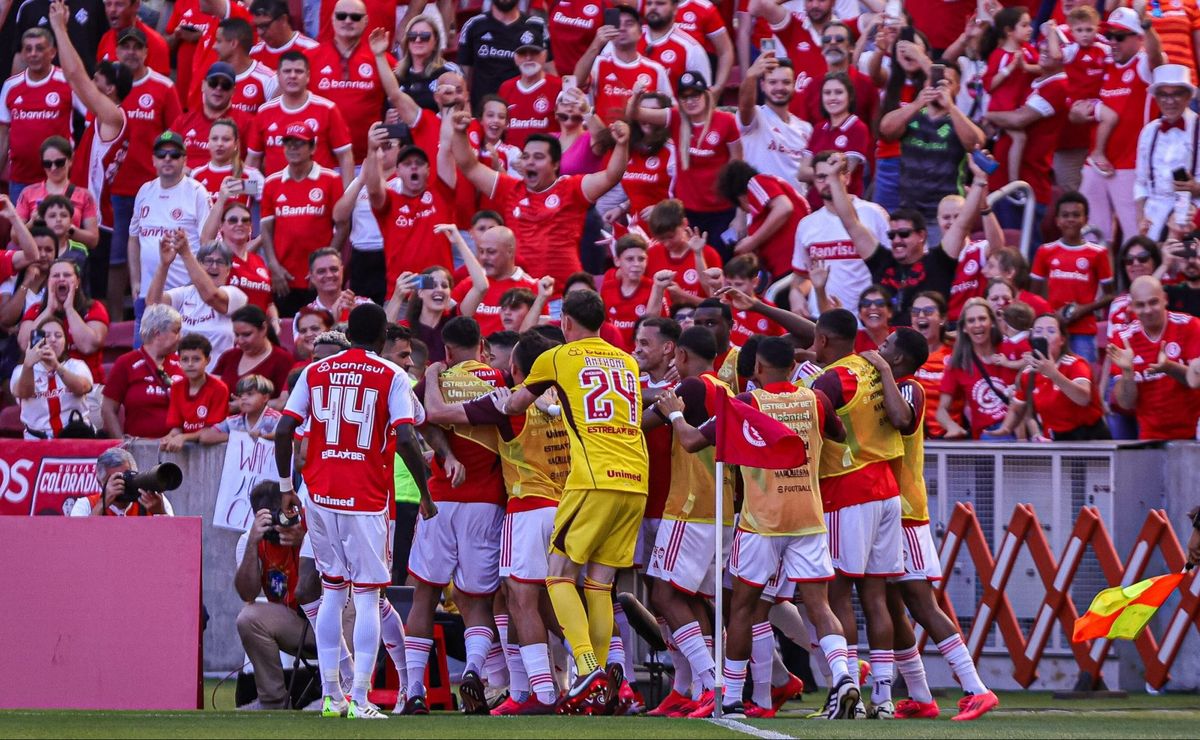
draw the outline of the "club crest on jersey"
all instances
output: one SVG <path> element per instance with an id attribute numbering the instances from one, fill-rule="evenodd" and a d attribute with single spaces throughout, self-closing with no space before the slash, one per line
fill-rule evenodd
<path id="1" fill-rule="evenodd" d="M 171 216 L 173 220 L 178 220 L 182 218 L 183 214 L 182 209 L 178 208 L 174 208 L 171 212 Z"/>
<path id="2" fill-rule="evenodd" d="M 765 447 L 766 443 L 757 430 L 753 428 L 748 421 L 743 421 L 742 428 L 743 436 L 748 443 L 756 447 Z"/>
<path id="3" fill-rule="evenodd" d="M 58 105 L 61 99 L 57 92 L 49 92 L 46 96 L 45 100 L 47 105 L 54 106 Z"/>
<path id="4" fill-rule="evenodd" d="M 433 199 L 432 193 L 429 191 L 425 191 L 421 197 L 421 202 L 426 205 L 432 203 Z"/>
<path id="5" fill-rule="evenodd" d="M 834 142 L 836 147 L 843 147 L 847 145 L 848 140 L 845 135 L 840 135 L 836 137 Z"/>
<path id="6" fill-rule="evenodd" d="M 552 194 L 545 200 L 545 205 L 549 208 L 557 208 L 560 204 L 560 198 L 556 194 Z"/>
<path id="7" fill-rule="evenodd" d="M 673 63 L 676 58 L 676 54 L 672 49 L 667 49 L 662 52 L 661 58 L 663 62 L 669 63 Z"/>
<path id="8" fill-rule="evenodd" d="M 586 16 L 595 16 L 599 11 L 598 5 L 593 4 L 589 4 L 584 7 L 582 12 Z"/>
<path id="9" fill-rule="evenodd" d="M 1173 341 L 1165 344 L 1164 352 L 1168 358 L 1173 359 L 1173 360 L 1179 358 L 1181 354 L 1181 348 L 1179 344 Z"/>
<path id="10" fill-rule="evenodd" d="M 538 97 L 534 103 L 534 108 L 536 112 L 541 113 L 547 112 L 549 108 L 549 100 L 545 97 Z"/>
<path id="11" fill-rule="evenodd" d="M 315 118 L 305 118 L 305 123 L 315 132 L 319 129 L 318 122 Z"/>
<path id="12" fill-rule="evenodd" d="M 1133 69 L 1127 69 L 1122 75 L 1122 82 L 1127 83 L 1131 82 L 1133 78 L 1134 73 Z"/>
<path id="13" fill-rule="evenodd" d="M 709 145 L 714 146 L 718 144 L 720 139 L 718 132 L 714 131 L 710 131 L 706 137 L 706 141 Z"/>
<path id="14" fill-rule="evenodd" d="M 690 268 L 684 272 L 684 281 L 687 283 L 694 283 L 698 281 L 698 272 L 694 268 Z"/>
<path id="15" fill-rule="evenodd" d="M 312 188 L 309 193 L 309 198 L 314 202 L 321 202 L 323 199 L 323 191 L 318 188 Z"/>
<path id="16" fill-rule="evenodd" d="M 1076 263 L 1077 269 L 1082 270 L 1086 270 L 1089 264 L 1086 258 L 1078 257 Z"/>
<path id="17" fill-rule="evenodd" d="M 257 86 L 252 83 L 245 85 L 243 92 L 245 97 L 254 97 L 258 93 Z"/>
<path id="18" fill-rule="evenodd" d="M 367 63 L 363 63 L 359 65 L 358 71 L 361 77 L 371 77 L 373 71 L 373 67 Z"/>
<path id="19" fill-rule="evenodd" d="M 207 417 L 208 413 L 208 409 L 206 405 L 202 405 L 196 408 L 196 414 L 199 418 L 203 419 Z"/>
<path id="20" fill-rule="evenodd" d="M 684 14 L 683 18 L 685 22 L 691 23 L 695 21 L 696 17 L 694 13 L 689 11 Z"/>
<path id="21" fill-rule="evenodd" d="M 138 98 L 139 107 L 143 108 L 147 108 L 152 107 L 154 101 L 153 96 L 148 93 L 144 93 Z"/>
<path id="22" fill-rule="evenodd" d="M 660 166 L 660 161 L 658 157 L 652 156 L 646 160 L 646 166 L 650 169 L 656 169 Z"/>
<path id="23" fill-rule="evenodd" d="M 975 274 L 979 271 L 980 267 L 979 262 L 972 260 L 967 262 L 964 266 L 964 272 L 967 276 L 971 276 Z"/>
<path id="24" fill-rule="evenodd" d="M 643 85 L 647 87 L 651 84 L 651 78 L 649 74 L 643 73 L 637 77 L 637 83 Z"/>

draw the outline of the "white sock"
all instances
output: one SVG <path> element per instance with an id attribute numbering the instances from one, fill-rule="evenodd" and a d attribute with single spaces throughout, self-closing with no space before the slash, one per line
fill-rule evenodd
<path id="1" fill-rule="evenodd" d="M 839 680 L 842 676 L 849 675 L 854 679 L 857 674 L 857 663 L 851 668 L 849 662 L 849 651 L 845 638 L 840 635 L 828 635 L 819 639 L 819 646 L 826 659 L 827 667 L 830 676 Z M 834 685 L 831 680 L 830 687 Z"/>
<path id="2" fill-rule="evenodd" d="M 496 615 L 497 631 L 507 669 L 509 692 L 514 701 L 521 702 L 526 700 L 530 689 L 528 676 L 524 663 L 521 658 L 520 646 L 509 638 L 509 615 Z"/>
<path id="3" fill-rule="evenodd" d="M 905 650 L 895 651 L 895 666 L 905 681 L 910 699 L 920 703 L 928 703 L 933 701 L 922 660 L 915 645 Z"/>
<path id="4" fill-rule="evenodd" d="M 621 654 L 626 679 L 632 683 L 635 679 L 635 651 L 634 632 L 620 603 L 614 600 L 614 621 L 617 627 L 623 647 Z M 610 647 L 609 662 L 614 662 Z"/>
<path id="5" fill-rule="evenodd" d="M 692 674 L 690 664 L 675 642 L 668 624 L 664 619 L 658 618 L 658 623 L 661 635 L 668 648 L 668 653 L 671 658 L 674 669 L 673 684 L 673 690 L 682 695 L 687 695 L 691 692 Z"/>
<path id="6" fill-rule="evenodd" d="M 748 660 L 734 660 L 730 659 L 725 661 L 723 672 L 725 686 L 724 691 L 723 704 L 727 706 L 742 700 L 747 673 Z"/>
<path id="7" fill-rule="evenodd" d="M 426 692 L 424 681 L 427 667 L 434 641 L 431 639 L 416 637 L 410 635 L 405 637 L 405 656 L 408 679 L 406 685 L 409 697 L 424 696 Z"/>
<path id="8" fill-rule="evenodd" d="M 350 595 L 350 584 L 343 582 L 335 585 L 326 583 L 322 584 L 323 595 L 320 603 L 314 628 L 317 646 L 318 660 L 321 673 L 324 694 L 341 700 L 343 696 L 339 678 L 342 643 L 342 613 Z M 371 612 L 377 612 L 373 604 Z"/>
<path id="9" fill-rule="evenodd" d="M 493 641 L 493 634 L 491 628 L 484 626 L 468 627 L 465 631 L 466 671 L 472 671 L 479 672 L 483 666 Z"/>
<path id="10" fill-rule="evenodd" d="M 892 650 L 870 650 L 869 657 L 872 675 L 872 703 L 878 705 L 886 701 L 890 701 L 892 697 L 892 685 L 894 674 L 894 654 Z"/>
<path id="11" fill-rule="evenodd" d="M 623 669 L 626 663 L 626 658 L 624 644 L 621 637 L 614 635 L 610 639 L 607 661 L 608 664 L 620 663 Z"/>
<path id="12" fill-rule="evenodd" d="M 855 686 L 861 688 L 858 652 L 858 648 L 856 644 L 847 646 L 847 661 L 849 672 L 854 682 Z"/>
<path id="13" fill-rule="evenodd" d="M 519 647 L 519 656 L 528 675 L 528 686 L 536 695 L 539 701 L 544 704 L 554 704 L 557 698 L 557 690 L 550 664 L 548 646 L 544 643 L 536 643 L 531 645 L 524 645 Z"/>
<path id="14" fill-rule="evenodd" d="M 353 658 L 343 634 L 341 641 L 341 653 L 339 663 L 340 674 L 342 679 L 342 694 L 350 694 L 350 683 L 352 679 L 354 666 Z M 300 606 L 308 619 L 313 630 L 314 636 L 316 635 L 316 620 L 322 600 L 319 596 L 315 601 Z"/>
<path id="15" fill-rule="evenodd" d="M 960 635 L 956 633 L 936 645 L 938 649 L 949 664 L 965 692 L 969 694 L 977 694 L 986 693 L 988 690 L 978 675 L 976 666 Z"/>
<path id="16" fill-rule="evenodd" d="M 386 650 L 396 668 L 399 678 L 399 683 L 402 693 L 407 682 L 405 650 L 405 634 L 403 624 L 398 613 L 385 597 L 381 597 L 379 601 L 380 623 L 381 636 Z"/>
<path id="17" fill-rule="evenodd" d="M 506 660 L 506 656 L 502 642 L 496 639 L 491 644 L 485 658 L 483 669 L 483 677 L 489 687 L 500 689 L 510 685 L 510 678 Z"/>
<path id="18" fill-rule="evenodd" d="M 767 622 L 762 622 L 751 626 L 752 638 L 750 663 L 753 691 L 752 701 L 759 707 L 768 708 L 772 706 L 771 693 L 775 639 L 771 624 Z"/>
<path id="19" fill-rule="evenodd" d="M 705 640 L 698 621 L 693 621 L 674 631 L 673 639 L 692 667 L 693 685 L 699 685 L 702 692 L 715 688 L 715 666 L 712 655 L 706 647 Z M 699 694 L 693 694 L 693 699 L 699 698 Z"/>
<path id="20" fill-rule="evenodd" d="M 353 701 L 360 704 L 367 702 L 367 695 L 374 672 L 377 653 L 381 638 L 380 612 L 379 607 L 380 593 L 378 588 L 360 589 L 355 587 L 353 597 L 356 612 L 353 637 L 355 660 L 354 678 L 351 695 Z"/>

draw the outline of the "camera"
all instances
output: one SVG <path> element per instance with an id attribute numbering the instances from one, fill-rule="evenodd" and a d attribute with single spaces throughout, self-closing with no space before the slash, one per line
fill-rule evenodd
<path id="1" fill-rule="evenodd" d="M 289 517 L 279 509 L 271 509 L 270 514 L 271 518 L 270 522 L 272 529 L 268 529 L 263 535 L 263 540 L 275 544 L 280 544 L 280 534 L 273 527 L 291 527 L 298 523 L 299 517 Z"/>
<path id="2" fill-rule="evenodd" d="M 120 474 L 125 486 L 124 492 L 115 500 L 119 503 L 126 504 L 139 500 L 140 490 L 151 491 L 157 493 L 178 489 L 182 482 L 182 471 L 176 464 L 167 462 L 159 464 L 144 472 L 132 471 L 125 471 Z"/>

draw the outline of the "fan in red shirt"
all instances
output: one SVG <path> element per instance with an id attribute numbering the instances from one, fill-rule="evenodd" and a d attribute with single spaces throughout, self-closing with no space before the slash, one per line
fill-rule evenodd
<path id="1" fill-rule="evenodd" d="M 973 298 L 966 301 L 959 325 L 959 337 L 950 358 L 946 361 L 936 416 L 938 422 L 946 431 L 946 439 L 960 439 L 969 436 L 979 440 L 985 432 L 999 426 L 1005 417 L 1011 396 L 1011 384 L 1017 373 L 991 361 L 999 351 L 1002 339 L 998 322 L 990 305 L 983 298 Z M 969 432 L 950 415 L 955 401 L 964 403 L 966 418 L 970 424 Z"/>
<path id="2" fill-rule="evenodd" d="M 787 333 L 785 328 L 764 314 L 732 306 L 733 323 L 728 340 L 732 346 L 741 348 L 749 338 L 756 335 L 779 336 Z M 743 254 L 735 257 L 726 264 L 723 270 L 725 286 L 733 288 L 748 296 L 758 295 L 762 272 L 758 258 L 753 254 Z M 766 306 L 775 307 L 772 302 L 761 299 Z"/>
<path id="3" fill-rule="evenodd" d="M 219 22 L 216 29 L 212 50 L 217 60 L 229 65 L 235 73 L 232 101 L 232 107 L 252 117 L 264 103 L 275 96 L 277 89 L 274 70 L 250 56 L 255 40 L 254 26 L 247 20 L 240 17 L 231 17 Z M 190 107 L 199 105 L 202 93 L 201 86 L 196 85 L 189 92 L 188 103 Z"/>
<path id="4" fill-rule="evenodd" d="M 1017 287 L 1028 281 L 1029 264 L 1017 249 L 1010 247 L 988 248 L 986 244 L 980 244 L 974 259 L 979 259 L 986 253 L 982 274 L 986 282 L 997 279 L 1005 280 Z M 1035 315 L 1054 312 L 1052 308 L 1045 298 L 1020 287 L 1014 298 L 1031 306 Z M 951 314 L 952 318 L 957 318 L 954 314 L 953 307 L 955 303 L 952 291 Z M 986 283 L 979 293 L 980 297 L 986 294 Z"/>
<path id="5" fill-rule="evenodd" d="M 843 79 L 826 79 L 820 86 L 814 86 L 821 105 L 819 115 L 813 118 L 816 122 L 808 147 L 810 152 L 819 153 L 826 150 L 842 152 L 846 155 L 848 166 L 852 167 L 850 182 L 846 190 L 849 194 L 861 197 L 863 192 L 863 174 L 873 158 L 875 143 L 866 120 L 850 110 L 850 90 Z M 811 185 L 805 194 L 813 209 L 822 208 L 824 202 L 817 187 Z M 857 93 L 854 99 L 854 109 L 859 110 Z"/>
<path id="6" fill-rule="evenodd" d="M 832 25 L 845 26 L 849 32 L 857 32 L 857 23 L 852 20 L 840 21 L 833 17 L 833 0 L 809 0 L 805 5 L 803 14 L 789 11 L 787 7 L 777 4 L 772 0 L 750 0 L 749 11 L 752 15 L 765 18 L 770 24 L 770 28 L 783 47 L 779 56 L 785 56 L 790 59 L 796 72 L 796 95 L 793 99 L 792 113 L 802 116 L 806 90 L 815 82 L 823 79 L 829 68 L 823 50 L 823 36 L 829 32 Z M 847 38 L 846 52 L 852 48 Z"/>
<path id="7" fill-rule="evenodd" d="M 657 62 L 666 70 L 672 83 L 677 85 L 684 72 L 691 71 L 698 72 L 718 90 L 723 90 L 728 78 L 728 68 L 722 68 L 723 79 L 719 73 L 715 81 L 711 73 L 711 64 L 702 44 L 675 23 L 676 9 L 675 0 L 643 0 L 646 28 L 638 46 L 638 51 L 647 58 Z M 732 53 L 724 61 L 732 65 Z"/>
<path id="8" fill-rule="evenodd" d="M 1188 387 L 1188 368 L 1200 355 L 1200 319 L 1167 310 L 1167 301 L 1161 283 L 1151 275 L 1136 278 L 1129 289 L 1130 303 L 1135 319 L 1128 328 L 1114 336 L 1108 347 L 1108 358 L 1112 364 L 1112 376 L 1118 378 L 1113 390 L 1113 401 L 1123 409 L 1133 411 L 1138 423 L 1140 439 L 1162 440 L 1195 438 L 1200 409 L 1200 390 Z"/>
<path id="9" fill-rule="evenodd" d="M 715 187 L 729 202 L 735 202 L 749 215 L 748 235 L 734 246 L 734 255 L 757 254 L 769 273 L 778 279 L 790 271 L 795 247 L 795 234 L 799 221 L 811 213 L 807 201 L 784 179 L 774 175 L 760 173 L 743 160 L 735 160 L 728 163 L 719 173 Z"/>
<path id="10" fill-rule="evenodd" d="M 479 192 L 491 198 L 516 236 L 519 246 L 518 263 L 532 274 L 554 277 L 557 292 L 571 274 L 581 269 L 579 246 L 586 212 L 596 200 L 619 182 L 628 160 L 629 126 L 621 121 L 610 126 L 615 143 L 606 170 L 586 175 L 560 176 L 559 169 L 562 152 L 558 139 L 547 135 L 532 135 L 526 142 L 520 167 L 525 175 L 520 179 L 488 169 L 480 163 L 468 140 L 467 130 L 472 120 L 467 112 L 454 113 L 452 150 L 460 172 Z"/>
<path id="11" fill-rule="evenodd" d="M 207 72 L 204 83 L 198 88 L 203 92 L 200 104 L 193 106 L 173 122 L 170 128 L 184 137 L 187 167 L 193 170 L 208 163 L 210 158 L 209 141 L 212 125 L 218 120 L 226 118 L 237 124 L 240 154 L 245 155 L 244 137 L 249 133 L 253 120 L 251 116 L 231 106 L 236 74 L 231 66 L 223 62 L 216 62 Z"/>
<path id="12" fill-rule="evenodd" d="M 517 48 L 514 58 L 520 72 L 520 76 L 504 81 L 499 88 L 499 95 L 507 104 L 509 117 L 505 142 L 521 149 L 531 133 L 551 133 L 559 130 L 559 125 L 554 114 L 554 107 L 562 88 L 562 77 L 547 74 L 544 70 L 545 52 L 540 47 L 530 45 Z"/>
<path id="13" fill-rule="evenodd" d="M 503 226 L 491 227 L 475 240 L 477 258 L 487 278 L 488 287 L 472 308 L 468 300 L 475 282 L 469 277 L 457 283 L 453 289 L 452 296 L 463 315 L 473 317 L 479 325 L 482 335 L 486 337 L 505 328 L 501 316 L 502 312 L 501 299 L 510 290 L 521 288 L 536 293 L 538 289 L 536 280 L 515 264 L 516 239 L 511 229 Z"/>
<path id="14" fill-rule="evenodd" d="M 394 31 L 396 19 L 397 0 L 362 0 L 362 4 L 365 8 L 367 15 L 365 19 L 357 22 L 365 27 L 364 33 L 369 33 L 377 29 L 382 29 L 390 36 Z M 320 11 L 317 41 L 323 43 L 333 40 L 336 36 L 338 24 L 346 21 L 339 21 L 334 17 L 337 0 L 320 0 Z"/>
<path id="15" fill-rule="evenodd" d="M 696 305 L 707 295 L 702 282 L 704 271 L 711 268 L 721 268 L 722 259 L 715 249 L 707 244 L 704 233 L 689 227 L 683 204 L 679 200 L 671 199 L 660 202 L 654 206 L 646 220 L 646 225 L 654 241 L 647 251 L 647 272 L 652 275 L 666 269 L 675 273 L 674 286 L 668 291 L 672 304 Z"/>
<path id="16" fill-rule="evenodd" d="M 590 91 L 594 111 L 607 123 L 625 119 L 629 101 L 634 95 L 634 87 L 641 84 L 641 88 L 672 96 L 672 86 L 666 69 L 658 63 L 640 54 L 637 49 L 643 35 L 639 11 L 632 6 L 617 5 L 615 9 L 620 13 L 617 29 L 602 25 L 575 67 L 580 89 Z"/>
<path id="17" fill-rule="evenodd" d="M 707 53 L 714 53 L 720 58 L 727 48 L 732 62 L 733 47 L 720 10 L 716 5 L 708 0 L 684 0 L 677 5 L 675 20 L 677 26 L 702 44 Z"/>
<path id="18" fill-rule="evenodd" d="M 175 351 L 179 343 L 182 321 L 178 312 L 166 303 L 146 307 L 140 327 L 142 346 L 119 357 L 109 372 L 103 391 L 102 416 L 107 435 L 118 438 L 125 436 L 160 439 L 172 430 L 167 421 L 170 388 L 173 384 L 186 382 Z"/>
<path id="19" fill-rule="evenodd" d="M 631 226 L 645 222 L 654 207 L 669 198 L 677 166 L 676 152 L 668 127 L 641 121 L 632 128 L 629 161 L 620 183 L 628 200 L 617 209 L 604 214 L 607 221 L 627 214 Z M 661 110 L 671 107 L 671 99 L 660 93 L 651 93 L 644 96 L 639 105 L 652 110 Z"/>
<path id="20" fill-rule="evenodd" d="M 273 332 L 268 331 L 269 326 L 265 312 L 255 306 L 246 305 L 229 315 L 233 325 L 234 345 L 222 354 L 213 369 L 213 374 L 219 377 L 229 389 L 235 389 L 239 381 L 249 375 L 259 375 L 270 381 L 273 387 L 272 399 L 279 398 L 287 389 L 288 376 L 295 363 L 294 356 L 275 341 Z"/>
<path id="21" fill-rule="evenodd" d="M 1100 16 L 1092 6 L 1084 4 L 1071 9 L 1066 25 L 1059 27 L 1059 32 L 1069 41 L 1063 47 L 1064 70 L 1068 78 L 1069 96 L 1072 101 L 1094 101 L 1099 98 L 1104 76 L 1111 50 L 1100 35 Z M 1059 158 L 1066 157 L 1070 163 L 1058 185 L 1065 191 L 1078 190 L 1080 186 L 1081 170 L 1089 150 L 1089 145 L 1094 135 L 1095 121 L 1069 120 L 1059 137 Z"/>
<path id="22" fill-rule="evenodd" d="M 372 123 L 379 119 L 385 100 L 385 93 L 379 77 L 375 56 L 378 51 L 385 56 L 389 70 L 395 67 L 397 61 L 387 52 L 392 26 L 373 32 L 369 40 L 366 35 L 368 18 L 353 19 L 353 14 L 341 13 L 346 19 L 335 19 L 333 23 L 334 33 L 331 39 L 321 39 L 318 47 L 307 52 L 311 69 L 309 89 L 333 102 L 347 123 L 353 147 L 354 162 L 361 162 L 366 156 L 367 133 Z"/>
<path id="23" fill-rule="evenodd" d="M 281 313 L 287 317 L 310 299 L 306 278 L 308 257 L 314 250 L 331 245 L 334 231 L 333 207 L 343 192 L 343 184 L 337 174 L 321 167 L 313 161 L 316 134 L 305 123 L 292 124 L 282 133 L 283 147 L 289 162 L 288 167 L 268 177 L 263 189 L 261 222 L 263 250 L 277 292 L 292 291 L 280 304 Z"/>
<path id="24" fill-rule="evenodd" d="M 354 161 L 349 130 L 342 114 L 331 101 L 309 92 L 310 65 L 307 57 L 299 51 L 289 51 L 282 56 L 276 78 L 281 94 L 261 107 L 255 117 L 255 122 L 247 141 L 248 151 L 247 164 L 269 174 L 279 171 L 285 164 L 283 133 L 293 124 L 303 124 L 312 130 L 315 137 L 315 159 L 323 167 L 339 167 L 344 186 L 348 185 L 354 174 Z"/>
<path id="25" fill-rule="evenodd" d="M 60 136 L 70 140 L 74 93 L 62 70 L 52 64 L 55 53 L 52 36 L 44 29 L 30 30 L 23 40 L 20 55 L 26 66 L 26 70 L 9 78 L 0 89 L 0 130 L 7 135 L 7 156 L 10 167 L 8 177 L 12 185 L 28 185 L 42 181 L 46 174 L 41 165 L 41 145 L 50 136 Z M 14 203 L 18 194 L 10 187 Z"/>
<path id="26" fill-rule="evenodd" d="M 200 0 L 176 0 L 165 30 L 168 35 L 169 47 L 173 45 L 176 51 L 176 82 L 180 90 L 188 91 L 192 90 L 192 80 L 195 56 L 201 39 L 215 27 L 218 19 L 201 11 Z"/>
<path id="27" fill-rule="evenodd" d="M 194 95 L 194 88 L 200 84 L 204 71 L 219 59 L 215 46 L 217 42 L 217 23 L 232 18 L 237 18 L 253 24 L 253 18 L 248 10 L 241 2 L 233 0 L 202 0 L 201 10 L 207 13 L 214 19 L 203 33 L 192 57 L 192 72 L 190 76 L 190 87 L 181 89 L 181 100 L 192 100 Z"/>
<path id="28" fill-rule="evenodd" d="M 167 423 L 171 430 L 170 434 L 161 441 L 161 448 L 167 451 L 180 451 L 184 442 L 194 438 L 195 433 L 208 426 L 214 425 L 226 418 L 229 408 L 230 393 L 228 387 L 217 377 L 204 371 L 210 360 L 211 344 L 203 335 L 193 333 L 184 336 L 180 341 L 178 352 L 178 360 L 186 381 L 172 384 L 169 395 Z"/>
<path id="29" fill-rule="evenodd" d="M 226 192 L 220 191 L 201 233 L 201 243 L 209 243 L 219 235 L 220 241 L 231 251 L 232 261 L 227 284 L 238 288 L 246 294 L 248 304 L 257 306 L 265 311 L 274 319 L 278 319 L 278 311 L 275 306 L 270 272 L 263 257 L 256 251 L 250 249 L 252 232 L 250 207 L 237 200 L 232 200 Z"/>
<path id="30" fill-rule="evenodd" d="M 603 19 L 602 12 L 605 4 L 592 0 L 560 0 L 552 5 L 551 11 L 547 18 L 547 26 L 551 50 L 557 68 L 564 74 L 572 74 L 578 62 L 594 39 Z"/>
<path id="31" fill-rule="evenodd" d="M 140 0 L 105 0 L 104 5 L 110 28 L 100 39 L 97 49 L 97 60 L 117 61 L 116 49 L 129 31 L 134 28 L 141 34 L 148 51 L 147 62 L 150 68 L 162 75 L 169 76 L 171 72 L 170 50 L 166 40 L 154 29 L 142 21 L 138 16 Z"/>
<path id="32" fill-rule="evenodd" d="M 306 53 L 317 46 L 317 42 L 293 28 L 288 10 L 288 3 L 284 0 L 256 0 L 250 7 L 253 20 L 261 40 L 251 50 L 251 57 L 272 69 L 277 69 L 282 55 L 288 51 L 297 50 Z"/>
<path id="33" fill-rule="evenodd" d="M 669 314 L 665 299 L 666 287 L 672 283 L 673 275 L 666 271 L 654 274 L 653 280 L 646 275 L 646 241 L 639 235 L 631 233 L 618 238 L 615 248 L 615 267 L 606 274 L 600 291 L 606 310 L 607 321 L 615 327 L 621 336 L 621 343 L 617 346 L 628 352 L 632 352 L 634 345 L 634 330 L 639 320 L 648 316 L 665 316 Z"/>

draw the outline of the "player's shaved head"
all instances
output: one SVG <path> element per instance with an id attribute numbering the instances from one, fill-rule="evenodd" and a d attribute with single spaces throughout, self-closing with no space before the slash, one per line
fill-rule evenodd
<path id="1" fill-rule="evenodd" d="M 352 309 L 349 315 L 346 333 L 347 338 L 355 345 L 371 349 L 377 352 L 381 350 L 386 336 L 387 316 L 382 306 L 374 303 L 363 303 Z"/>
<path id="2" fill-rule="evenodd" d="M 790 342 L 782 337 L 760 337 L 757 343 L 756 355 L 758 362 L 770 368 L 778 370 L 790 370 L 795 363 L 794 350 Z M 743 348 L 744 353 L 747 348 Z"/>
<path id="3" fill-rule="evenodd" d="M 441 330 L 441 336 L 444 343 L 448 348 L 454 348 L 462 350 L 473 350 L 479 348 L 482 337 L 478 323 L 473 318 L 462 316 L 451 318 Z"/>
<path id="4" fill-rule="evenodd" d="M 855 315 L 845 308 L 835 308 L 821 314 L 817 321 L 813 348 L 817 361 L 822 364 L 827 364 L 852 353 L 858 325 Z"/>

